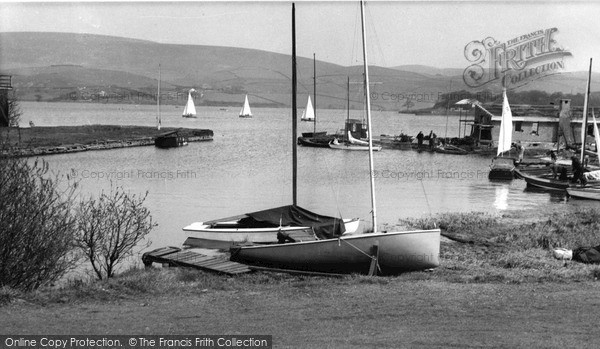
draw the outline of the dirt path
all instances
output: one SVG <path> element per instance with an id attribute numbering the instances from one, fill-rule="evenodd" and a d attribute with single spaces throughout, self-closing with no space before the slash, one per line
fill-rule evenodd
<path id="1" fill-rule="evenodd" d="M 149 296 L 144 299 L 124 299 L 113 302 L 94 302 L 78 304 L 55 304 L 44 306 L 21 302 L 0 308 L 0 333 L 5 334 L 216 334 L 260 334 L 273 335 L 274 347 L 309 348 L 364 348 L 368 347 L 419 348 L 515 347 L 546 348 L 600 347 L 600 283 L 544 284 L 507 285 L 503 284 L 456 284 L 434 281 L 407 282 L 396 278 L 388 283 L 359 283 L 353 286 L 335 285 L 327 289 L 310 284 L 257 285 L 246 291 L 199 290 L 194 295 L 185 297 Z"/>

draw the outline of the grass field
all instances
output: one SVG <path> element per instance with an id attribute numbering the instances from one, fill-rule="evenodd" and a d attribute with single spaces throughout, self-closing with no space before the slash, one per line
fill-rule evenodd
<path id="1" fill-rule="evenodd" d="M 173 268 L 132 269 L 109 281 L 72 281 L 61 287 L 47 287 L 28 294 L 0 288 L 0 334 L 256 334 L 273 335 L 274 347 L 307 348 L 351 348 L 380 347 L 399 348 L 492 347 L 565 348 L 585 345 L 596 347 L 600 342 L 598 320 L 600 266 L 554 260 L 551 247 L 573 248 L 600 244 L 600 209 L 584 209 L 561 204 L 560 210 L 550 208 L 542 212 L 521 211 L 495 216 L 481 213 L 445 214 L 431 218 L 403 220 L 396 227 L 431 227 L 434 223 L 442 229 L 441 266 L 431 271 L 415 272 L 393 277 L 371 277 L 355 275 L 344 277 L 313 277 L 261 272 L 229 277 L 194 270 Z"/>

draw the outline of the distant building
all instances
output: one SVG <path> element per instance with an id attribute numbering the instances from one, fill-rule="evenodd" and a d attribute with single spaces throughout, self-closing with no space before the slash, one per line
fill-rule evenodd
<path id="1" fill-rule="evenodd" d="M 557 142 L 561 141 L 570 146 L 580 144 L 583 111 L 582 107 L 572 107 L 570 99 L 560 99 L 558 105 L 537 106 L 525 105 L 511 105 L 513 125 L 512 140 L 528 146 L 547 148 L 555 147 Z M 497 146 L 502 113 L 502 104 L 482 105 L 474 101 L 474 113 L 472 118 L 461 118 L 461 127 L 466 129 L 467 125 L 471 127 L 470 137 L 474 138 L 477 146 L 487 147 L 493 147 Z M 593 137 L 593 126 L 591 116 L 588 120 L 588 129 L 586 134 Z M 587 113 L 591 114 L 591 107 Z"/>
<path id="2" fill-rule="evenodd" d="M 8 90 L 12 90 L 12 76 L 8 75 L 0 75 L 0 127 L 8 127 L 10 123 L 9 115 Z"/>

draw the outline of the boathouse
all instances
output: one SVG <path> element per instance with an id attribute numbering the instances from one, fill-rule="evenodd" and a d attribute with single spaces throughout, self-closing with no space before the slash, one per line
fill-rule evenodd
<path id="1" fill-rule="evenodd" d="M 581 144 L 581 132 L 583 111 L 582 107 L 571 107 L 571 99 L 562 99 L 556 104 L 539 106 L 525 105 L 511 105 L 512 119 L 512 142 L 519 142 L 527 147 L 554 148 L 559 140 L 570 146 Z M 461 123 L 472 126 L 470 135 L 474 140 L 477 146 L 486 147 L 496 147 L 498 143 L 500 125 L 502 118 L 502 104 L 483 105 L 473 100 L 474 113 L 472 118 L 461 118 Z M 589 108 L 587 130 L 588 139 L 585 143 L 593 143 L 593 126 L 591 114 L 593 108 Z"/>

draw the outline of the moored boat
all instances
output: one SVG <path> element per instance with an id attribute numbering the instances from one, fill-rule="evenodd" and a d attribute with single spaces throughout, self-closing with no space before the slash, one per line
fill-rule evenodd
<path id="1" fill-rule="evenodd" d="M 490 166 L 490 171 L 487 178 L 494 180 L 512 180 L 515 175 L 515 161 L 513 158 L 505 157 L 494 157 Z"/>
<path id="2" fill-rule="evenodd" d="M 571 187 L 566 189 L 569 196 L 570 197 L 578 199 L 583 199 L 600 201 L 600 187 L 587 187 Z"/>

